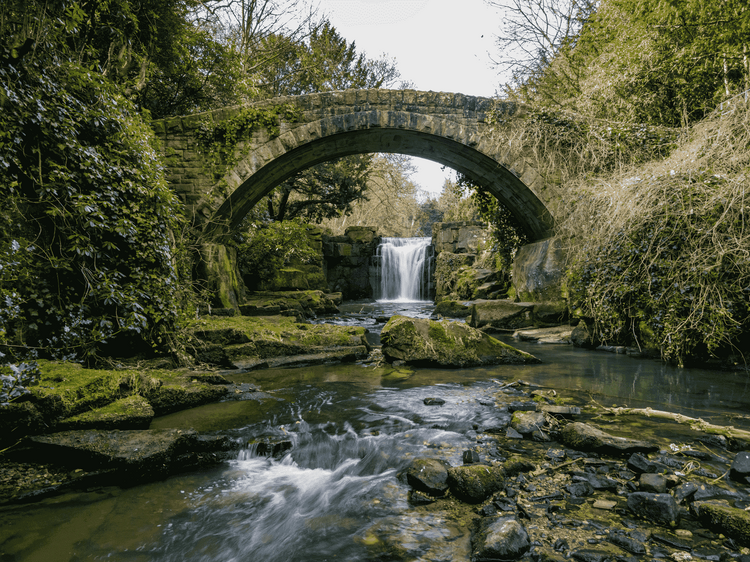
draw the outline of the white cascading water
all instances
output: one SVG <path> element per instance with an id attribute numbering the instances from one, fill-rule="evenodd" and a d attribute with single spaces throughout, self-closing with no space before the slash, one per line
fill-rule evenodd
<path id="1" fill-rule="evenodd" d="M 425 267 L 429 267 L 429 263 L 427 247 L 432 243 L 430 237 L 399 238 L 383 237 L 377 253 L 380 257 L 380 300 L 391 301 L 423 301 L 428 300 L 427 287 L 425 281 Z"/>

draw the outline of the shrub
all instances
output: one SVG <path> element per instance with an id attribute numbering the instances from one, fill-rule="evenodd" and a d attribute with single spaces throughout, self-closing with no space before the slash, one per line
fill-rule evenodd
<path id="1" fill-rule="evenodd" d="M 112 352 L 166 347 L 177 317 L 175 257 L 172 233 L 181 215 L 179 203 L 166 185 L 151 131 L 132 106 L 107 79 L 70 61 L 35 59 L 6 66 L 0 77 L 0 278 L 0 296 L 5 301 L 0 309 L 0 346 L 15 360 L 32 348 L 54 357 L 91 359 L 105 346 Z"/>

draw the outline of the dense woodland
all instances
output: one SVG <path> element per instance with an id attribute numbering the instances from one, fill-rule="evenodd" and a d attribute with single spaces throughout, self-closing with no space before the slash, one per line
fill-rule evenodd
<path id="1" fill-rule="evenodd" d="M 355 39 L 342 37 L 319 10 L 301 0 L 55 0 L 2 0 L 0 7 L 0 355 L 4 402 L 16 395 L 25 379 L 34 376 L 34 357 L 53 357 L 93 363 L 99 356 L 127 351 L 173 353 L 181 346 L 180 332 L 202 295 L 191 283 L 191 261 L 196 240 L 164 178 L 149 120 L 286 95 L 350 88 L 409 87 L 408 77 L 400 77 L 395 61 L 358 52 Z M 486 0 L 507 14 L 498 18 L 496 65 L 513 73 L 502 95 L 535 107 L 517 133 L 532 145 L 541 170 L 567 194 L 557 212 L 560 233 L 570 248 L 569 291 L 573 312 L 593 323 L 603 341 L 649 343 L 677 362 L 746 350 L 750 328 L 750 247 L 747 236 L 748 105 L 735 97 L 732 112 L 715 111 L 719 104 L 750 88 L 750 10 L 744 0 Z M 322 222 L 334 231 L 379 217 L 385 235 L 427 234 L 433 221 L 481 218 L 495 224 L 495 249 L 506 267 L 520 240 L 506 211 L 487 198 L 480 185 L 448 184 L 439 200 L 426 199 L 410 179 L 409 160 L 393 155 L 363 155 L 320 164 L 287 181 L 249 215 L 235 242 L 242 252 L 274 247 L 250 243 L 260 233 L 273 241 L 276 232 L 292 245 L 303 222 Z"/>

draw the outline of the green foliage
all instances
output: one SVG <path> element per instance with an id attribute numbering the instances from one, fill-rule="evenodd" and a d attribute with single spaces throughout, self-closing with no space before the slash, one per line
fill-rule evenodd
<path id="1" fill-rule="evenodd" d="M 481 219 L 490 225 L 491 235 L 493 242 L 490 252 L 494 256 L 495 266 L 499 272 L 504 272 L 509 279 L 512 261 L 518 248 L 528 243 L 528 239 L 524 233 L 518 222 L 508 208 L 498 201 L 494 196 L 481 186 L 475 184 L 464 176 L 459 176 L 456 188 L 471 193 L 471 198 L 473 205 Z"/>
<path id="2" fill-rule="evenodd" d="M 164 347 L 176 320 L 176 282 L 172 233 L 182 212 L 175 196 L 167 189 L 150 130 L 110 81 L 72 61 L 38 57 L 2 67 L 0 74 L 0 216 L 0 291 L 6 305 L 0 314 L 0 342 L 12 358 L 33 347 L 53 356 L 83 359 L 93 357 L 104 343 L 111 350 L 127 341 L 133 346 Z"/>
<path id="3" fill-rule="evenodd" d="M 571 299 L 580 314 L 594 318 L 599 336 L 605 343 L 643 345 L 660 348 L 664 358 L 680 363 L 729 353 L 732 349 L 742 348 L 750 326 L 750 261 L 745 230 L 749 200 L 742 185 L 708 173 L 657 178 L 645 182 L 649 195 L 640 190 L 643 207 L 615 233 L 584 249 L 580 260 L 573 265 L 569 282 Z"/>
<path id="4" fill-rule="evenodd" d="M 207 157 L 208 164 L 217 179 L 222 177 L 226 169 L 230 169 L 239 160 L 235 150 L 240 142 L 250 140 L 253 132 L 265 129 L 272 138 L 280 135 L 280 120 L 295 122 L 299 117 L 299 110 L 291 104 L 283 104 L 271 106 L 251 106 L 243 108 L 232 117 L 223 121 L 216 123 L 209 121 L 204 121 L 196 134 L 196 138 Z"/>
<path id="5" fill-rule="evenodd" d="M 369 155 L 362 155 L 355 157 L 349 157 L 328 161 L 304 170 L 285 182 L 271 195 L 267 199 L 267 205 L 270 218 L 278 221 L 298 218 L 315 223 L 350 213 L 355 203 L 366 199 L 367 182 L 373 157 Z"/>
<path id="6" fill-rule="evenodd" d="M 252 279 L 259 284 L 272 280 L 278 271 L 294 261 L 305 263 L 310 263 L 320 259 L 320 254 L 310 243 L 305 225 L 300 220 L 290 220 L 269 223 L 265 225 L 252 225 L 240 233 L 235 238 L 239 267 L 246 279 Z"/>

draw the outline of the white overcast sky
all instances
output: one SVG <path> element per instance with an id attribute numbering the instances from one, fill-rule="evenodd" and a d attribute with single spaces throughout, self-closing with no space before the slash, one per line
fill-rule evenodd
<path id="1" fill-rule="evenodd" d="M 499 28 L 501 15 L 497 10 L 487 6 L 483 0 L 319 0 L 319 6 L 340 34 L 350 42 L 355 42 L 357 51 L 376 59 L 384 55 L 394 59 L 403 81 L 411 82 L 415 89 L 427 91 L 457 92 L 471 95 L 493 97 L 500 86 L 501 78 L 491 66 L 490 55 L 494 48 L 494 37 Z M 453 172 L 449 168 L 442 172 L 440 164 L 420 159 L 413 159 L 418 171 L 411 180 L 434 196 L 440 192 L 445 179 Z"/>

